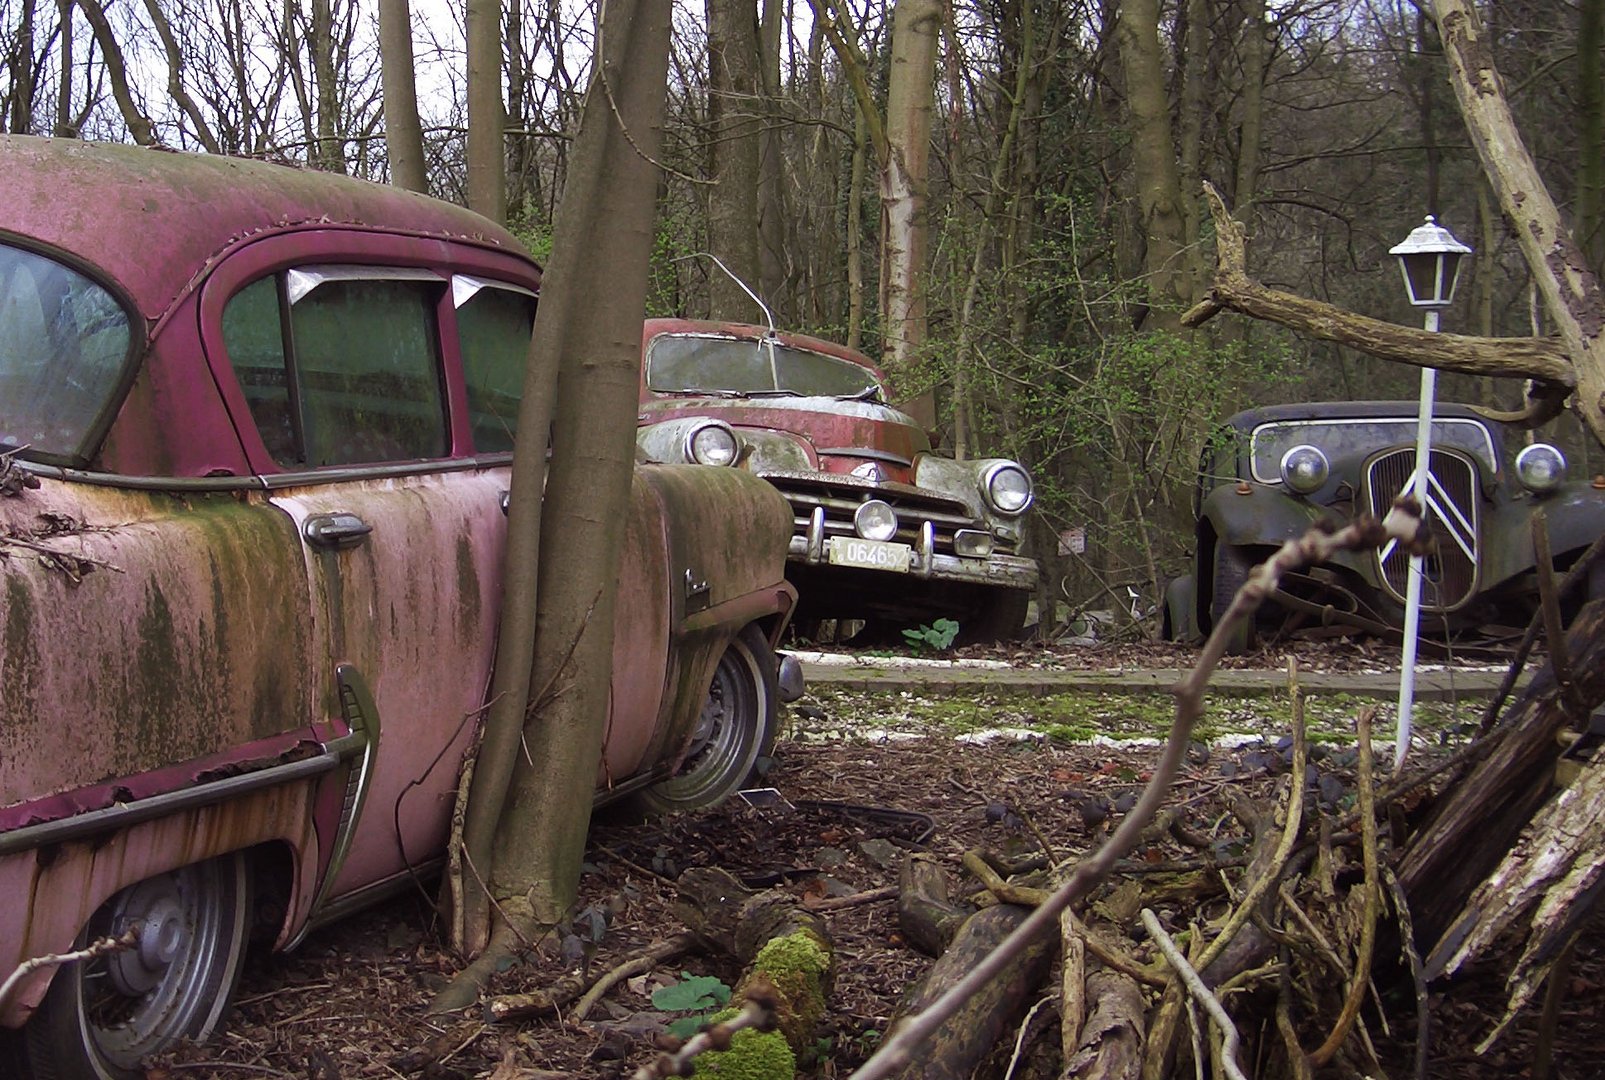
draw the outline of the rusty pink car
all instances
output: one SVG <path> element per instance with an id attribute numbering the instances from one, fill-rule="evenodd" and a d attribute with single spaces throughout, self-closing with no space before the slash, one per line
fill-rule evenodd
<path id="1" fill-rule="evenodd" d="M 644 327 L 641 396 L 637 441 L 649 460 L 731 465 L 769 480 L 787 497 L 794 517 L 786 576 L 799 588 L 799 626 L 825 619 L 858 619 L 874 628 L 891 629 L 945 616 L 959 621 L 961 641 L 989 641 L 1020 631 L 1039 576 L 1036 561 L 1024 553 L 1024 516 L 1033 500 L 1032 480 L 1021 464 L 1001 457 L 962 461 L 933 450 L 929 436 L 912 417 L 887 404 L 884 376 L 861 352 L 822 339 L 750 325 L 653 318 Z"/>
<path id="2" fill-rule="evenodd" d="M 460 763 L 485 700 L 499 610 L 512 437 L 541 272 L 508 232 L 460 208 L 388 187 L 258 162 L 23 137 L 0 140 L 0 723 L 0 981 L 29 959 L 123 936 L 133 947 L 16 979 L 0 1006 L 0 1075 L 113 1079 L 141 1076 L 140 1060 L 178 1038 L 204 1036 L 222 1015 L 248 940 L 290 949 L 313 927 L 370 902 L 441 862 Z M 776 738 L 777 643 L 796 599 L 782 572 L 792 515 L 770 485 L 733 469 L 645 465 L 634 479 L 616 628 L 614 691 L 598 797 L 633 794 L 654 810 L 707 805 L 742 786 Z"/>

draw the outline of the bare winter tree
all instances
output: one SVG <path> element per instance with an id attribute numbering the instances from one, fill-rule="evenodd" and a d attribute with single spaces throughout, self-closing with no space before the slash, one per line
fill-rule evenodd
<path id="1" fill-rule="evenodd" d="M 614 0 L 602 20 L 600 56 L 584 106 L 533 338 L 519 421 L 509 509 L 508 552 L 495 684 L 463 825 L 461 909 L 453 918 L 458 947 L 480 957 L 439 1001 L 443 1008 L 466 1004 L 505 954 L 563 918 L 576 893 L 608 706 L 614 602 L 625 515 L 596 513 L 596 508 L 627 505 L 632 473 L 640 340 L 662 139 L 670 14 L 668 0 Z M 554 686 L 561 675 L 566 689 L 554 699 L 527 704 L 531 687 Z M 548 428 L 551 432 L 551 474 L 544 468 Z"/>

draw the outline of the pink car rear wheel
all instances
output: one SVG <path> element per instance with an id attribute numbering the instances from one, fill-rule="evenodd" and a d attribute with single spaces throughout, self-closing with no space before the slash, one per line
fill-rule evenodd
<path id="1" fill-rule="evenodd" d="M 127 950 L 60 968 L 38 1012 L 13 1039 L 14 1071 L 25 1080 L 144 1080 L 142 1060 L 183 1038 L 202 1038 L 214 1028 L 224 1011 L 239 976 L 250 917 L 250 892 L 245 853 L 234 853 L 158 875 L 123 889 L 99 909 L 79 935 L 75 949 L 103 937 L 118 937 L 133 929 L 137 942 Z"/>
<path id="2" fill-rule="evenodd" d="M 680 770 L 673 776 L 639 792 L 634 798 L 641 810 L 654 814 L 712 806 L 744 787 L 761 758 L 771 754 L 777 735 L 778 678 L 776 657 L 759 627 L 750 624 L 735 638 L 720 659 L 692 736 L 692 745 Z"/>

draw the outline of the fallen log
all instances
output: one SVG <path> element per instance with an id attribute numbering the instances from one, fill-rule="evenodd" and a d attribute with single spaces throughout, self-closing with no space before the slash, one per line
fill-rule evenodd
<path id="1" fill-rule="evenodd" d="M 1082 1027 L 1077 1049 L 1067 1060 L 1061 1080 L 1136 1080 L 1141 1076 L 1145 1030 L 1145 999 L 1136 981 L 1118 972 L 1100 971 L 1086 977 L 1085 998 L 1094 1003 Z"/>
<path id="2" fill-rule="evenodd" d="M 900 890 L 898 903 L 899 927 L 905 941 L 926 956 L 938 956 L 945 950 L 964 921 L 973 910 L 953 903 L 950 897 L 946 875 L 938 861 L 930 855 L 915 853 L 906 859 L 900 872 Z"/>
<path id="3" fill-rule="evenodd" d="M 735 1032 L 728 1049 L 707 1054 L 697 1059 L 700 1067 L 759 1080 L 791 1080 L 796 1070 L 796 1056 L 813 1047 L 817 1028 L 825 1014 L 834 973 L 834 956 L 827 928 L 821 917 L 798 906 L 791 895 L 775 890 L 753 893 L 727 872 L 710 866 L 689 869 L 678 879 L 676 909 L 684 924 L 701 940 L 742 964 L 745 972 L 733 992 L 729 1008 L 709 1019 L 714 1024 L 734 1018 L 748 1000 L 761 1000 L 769 1009 L 775 1030 L 760 1031 L 750 1028 Z"/>
<path id="4" fill-rule="evenodd" d="M 1017 1025 L 1048 974 L 1055 951 L 1052 938 L 1037 938 L 1012 963 L 967 1000 L 924 1045 L 918 1059 L 897 1075 L 905 1080 L 967 1080 L 990 1055 L 999 1039 Z M 1029 909 L 1011 904 L 1001 904 L 981 910 L 964 921 L 945 951 L 901 1005 L 891 1027 L 895 1029 L 900 1018 L 923 1010 L 963 977 L 1031 914 Z"/>
<path id="5" fill-rule="evenodd" d="M 1535 813 L 1552 795 L 1551 771 L 1560 752 L 1556 736 L 1574 720 L 1555 675 L 1548 667 L 1539 672 L 1488 739 L 1490 748 L 1468 774 L 1452 784 L 1436 804 L 1425 826 L 1412 837 L 1397 874 L 1409 902 L 1422 954 L 1454 949 L 1454 942 L 1445 938 L 1479 885 L 1494 871 Z M 1572 662 L 1574 691 L 1590 709 L 1605 701 L 1605 603 L 1595 601 L 1582 607 L 1567 633 L 1567 652 Z"/>

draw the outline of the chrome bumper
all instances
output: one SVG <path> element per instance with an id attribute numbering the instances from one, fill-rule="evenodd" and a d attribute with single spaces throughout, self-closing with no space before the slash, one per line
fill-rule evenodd
<path id="1" fill-rule="evenodd" d="M 912 547 L 910 575 L 921 580 L 936 580 L 1034 590 L 1040 572 L 1035 561 L 1026 557 L 995 552 L 985 557 L 965 557 L 935 552 L 934 526 L 926 521 L 921 527 L 917 542 Z M 792 535 L 788 550 L 788 561 L 814 565 L 827 564 L 825 545 L 826 537 L 823 514 L 815 513 L 806 532 Z"/>

